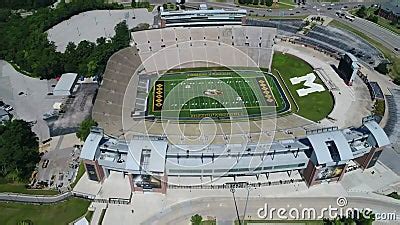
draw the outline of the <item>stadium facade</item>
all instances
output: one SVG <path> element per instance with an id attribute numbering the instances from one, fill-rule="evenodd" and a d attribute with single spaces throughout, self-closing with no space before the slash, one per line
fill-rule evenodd
<path id="1" fill-rule="evenodd" d="M 246 15 L 247 11 L 242 9 L 236 10 L 214 9 L 216 10 L 202 9 L 200 10 L 171 11 L 161 12 L 161 27 L 166 27 L 201 26 L 214 26 L 223 24 L 226 25 L 241 25 L 245 23 Z"/>
<path id="2" fill-rule="evenodd" d="M 198 177 L 221 177 L 256 176 L 277 172 L 288 172 L 298 170 L 302 175 L 304 180 L 309 187 L 324 182 L 332 182 L 341 180 L 350 161 L 354 161 L 363 169 L 370 168 L 375 164 L 381 153 L 384 146 L 390 145 L 390 141 L 383 130 L 373 118 L 364 118 L 362 126 L 358 128 L 349 128 L 340 130 L 335 127 L 309 131 L 305 137 L 262 143 L 253 143 L 212 145 L 205 147 L 193 145 L 187 146 L 169 143 L 167 138 L 162 136 L 135 136 L 129 141 L 108 136 L 99 128 L 92 129 L 84 144 L 81 154 L 89 179 L 98 182 L 103 182 L 109 175 L 111 171 L 119 171 L 129 178 L 132 191 L 153 191 L 166 193 L 168 185 L 168 177 L 175 176 Z M 199 149 L 195 151 L 182 151 L 182 149 Z"/>

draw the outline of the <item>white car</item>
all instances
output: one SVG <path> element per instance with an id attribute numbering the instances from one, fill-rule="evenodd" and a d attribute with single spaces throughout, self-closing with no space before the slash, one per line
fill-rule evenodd
<path id="1" fill-rule="evenodd" d="M 323 4 L 322 3 L 322 7 L 325 7 L 327 5 Z"/>
<path id="2" fill-rule="evenodd" d="M 4 105 L 4 110 L 8 112 L 13 110 L 13 107 L 9 105 L 5 106 Z"/>
<path id="3" fill-rule="evenodd" d="M 336 4 L 332 3 L 331 2 L 330 6 L 334 6 Z"/>
<path id="4" fill-rule="evenodd" d="M 293 9 L 289 9 L 289 11 L 293 11 Z"/>

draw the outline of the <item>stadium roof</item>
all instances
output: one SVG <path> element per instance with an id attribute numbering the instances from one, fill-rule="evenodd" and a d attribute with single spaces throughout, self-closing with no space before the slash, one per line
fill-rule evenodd
<path id="1" fill-rule="evenodd" d="M 206 174 L 212 170 L 215 174 L 234 173 L 247 173 L 258 168 L 257 170 L 289 170 L 298 167 L 308 159 L 304 152 L 300 152 L 296 157 L 294 154 L 275 154 L 272 158 L 271 156 L 259 157 L 246 157 L 244 154 L 243 157 L 219 157 L 214 159 L 210 158 L 196 158 L 190 157 L 188 158 L 183 156 L 178 158 L 168 158 L 166 162 L 167 164 L 168 173 L 191 174 L 201 174 L 202 172 Z"/>
<path id="2" fill-rule="evenodd" d="M 85 141 L 80 156 L 82 159 L 93 160 L 96 154 L 96 152 L 101 141 L 103 137 L 103 133 L 99 130 L 94 130 L 92 129 L 89 135 Z"/>
<path id="3" fill-rule="evenodd" d="M 378 147 L 387 146 L 385 145 L 390 145 L 390 141 L 388 137 L 384 131 L 375 120 L 372 120 L 365 122 L 364 125 L 371 133 L 374 137 L 377 143 Z"/>
<path id="4" fill-rule="evenodd" d="M 132 140 L 129 144 L 129 151 L 127 160 L 126 164 L 126 168 L 130 170 L 141 170 L 139 163 L 143 161 L 142 156 L 143 158 L 143 150 L 150 150 L 150 155 L 148 163 L 148 167 L 147 170 L 151 172 L 164 172 L 165 162 L 165 158 L 168 142 L 165 140 L 160 140 L 154 141 L 156 140 L 145 139 L 147 140 Z"/>
<path id="5" fill-rule="evenodd" d="M 307 137 L 311 144 L 313 148 L 317 158 L 318 163 L 321 164 L 330 163 L 336 161 L 345 161 L 353 159 L 353 154 L 347 140 L 341 131 L 337 130 L 338 131 L 333 131 L 329 132 L 319 133 L 308 135 Z M 330 147 L 328 146 L 334 144 L 340 157 L 339 160 L 335 159 L 335 154 L 332 150 L 333 146 Z"/>
<path id="6" fill-rule="evenodd" d="M 247 11 L 243 9 L 236 10 L 232 10 L 218 9 L 210 10 L 206 9 L 208 10 L 191 10 L 171 11 L 167 11 L 161 12 L 161 16 L 177 16 L 181 17 L 181 16 L 200 15 L 214 15 L 218 16 L 218 14 L 242 14 L 246 15 Z"/>

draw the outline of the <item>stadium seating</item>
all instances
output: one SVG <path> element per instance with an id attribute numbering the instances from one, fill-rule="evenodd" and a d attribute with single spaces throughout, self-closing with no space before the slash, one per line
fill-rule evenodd
<path id="1" fill-rule="evenodd" d="M 236 66 L 259 67 L 269 68 L 272 55 L 272 49 L 276 32 L 274 28 L 248 26 L 226 26 L 222 27 L 202 27 L 180 28 L 181 27 L 141 31 L 132 33 L 134 44 L 137 48 L 146 72 L 150 73 L 163 71 L 174 68 L 204 67 L 227 66 Z"/>

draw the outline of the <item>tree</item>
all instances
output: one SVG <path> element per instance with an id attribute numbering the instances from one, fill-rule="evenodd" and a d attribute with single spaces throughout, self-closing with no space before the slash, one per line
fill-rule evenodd
<path id="1" fill-rule="evenodd" d="M 269 7 L 271 7 L 273 3 L 273 0 L 265 0 L 265 5 Z"/>
<path id="2" fill-rule="evenodd" d="M 96 126 L 98 125 L 97 122 L 90 118 L 88 119 L 83 120 L 81 124 L 80 125 L 78 132 L 77 131 L 76 135 L 81 141 L 85 141 L 87 137 L 90 133 L 90 129 L 94 126 Z"/>
<path id="3" fill-rule="evenodd" d="M 1 0 L 0 3 L 0 8 L 19 9 L 37 9 L 39 8 L 48 6 L 57 1 L 55 0 Z"/>
<path id="4" fill-rule="evenodd" d="M 382 62 L 378 64 L 374 69 L 380 73 L 385 75 L 389 73 L 388 62 Z"/>
<path id="5" fill-rule="evenodd" d="M 190 222 L 191 220 L 191 224 L 194 225 L 201 225 L 202 219 L 202 217 L 198 214 L 196 214 L 192 216 Z"/>
<path id="6" fill-rule="evenodd" d="M 367 16 L 366 8 L 364 5 L 362 6 L 357 10 L 356 15 L 359 17 L 363 18 Z"/>
<path id="7" fill-rule="evenodd" d="M 35 133 L 32 132 L 30 123 L 22 120 L 14 120 L 4 123 L 6 124 L 0 126 L 0 177 L 6 178 L 7 180 L 18 181 L 24 181 L 28 180 L 37 163 L 40 161 L 39 150 L 38 152 L 39 146 L 38 139 Z"/>
<path id="8" fill-rule="evenodd" d="M 253 0 L 253 5 L 258 5 L 259 4 L 259 0 Z"/>
<path id="9" fill-rule="evenodd" d="M 115 49 L 117 49 L 118 50 L 129 46 L 130 38 L 130 32 L 126 23 L 126 21 L 124 21 L 117 24 L 114 29 L 115 31 L 115 35 L 112 39 Z"/>
<path id="10" fill-rule="evenodd" d="M 265 0 L 260 0 L 260 5 L 265 5 Z"/>
<path id="11" fill-rule="evenodd" d="M 368 20 L 372 22 L 377 23 L 378 21 L 378 16 L 374 15 L 370 15 L 367 17 L 367 21 Z"/>
<path id="12" fill-rule="evenodd" d="M 11 15 L 11 10 L 9 9 L 1 9 L 0 7 L 0 22 L 4 22 L 8 21 L 8 20 Z"/>

